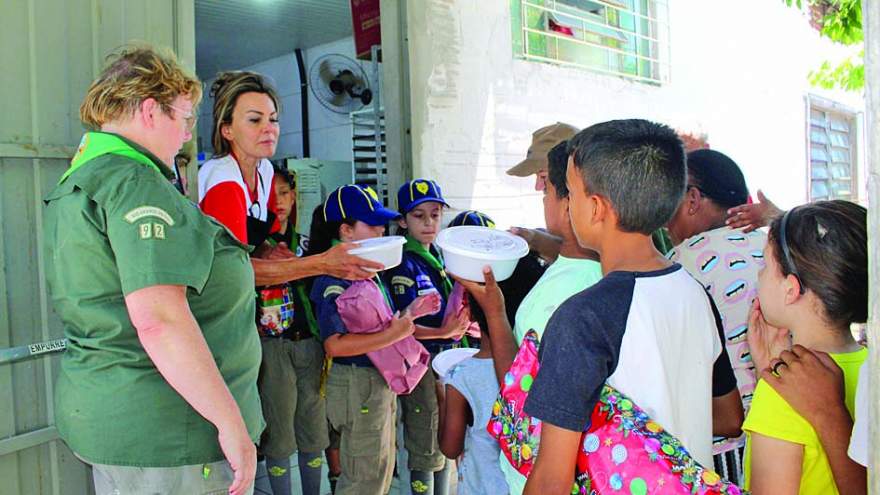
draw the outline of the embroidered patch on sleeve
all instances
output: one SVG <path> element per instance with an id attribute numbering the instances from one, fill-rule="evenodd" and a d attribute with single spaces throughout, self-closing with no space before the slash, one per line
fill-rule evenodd
<path id="1" fill-rule="evenodd" d="M 173 219 L 164 209 L 153 206 L 141 206 L 131 210 L 124 215 L 125 221 L 132 224 L 146 217 L 155 217 L 165 222 L 169 226 L 173 226 L 175 223 Z"/>
<path id="2" fill-rule="evenodd" d="M 141 240 L 153 239 L 162 240 L 166 239 L 165 229 L 165 225 L 157 222 L 146 222 L 138 225 L 139 236 Z"/>
<path id="3" fill-rule="evenodd" d="M 395 286 L 400 285 L 407 287 L 411 287 L 415 284 L 414 280 L 408 277 L 404 276 L 394 276 L 391 280 L 391 284 Z"/>
<path id="4" fill-rule="evenodd" d="M 344 293 L 345 289 L 338 285 L 331 285 L 326 287 L 322 295 L 323 298 L 326 298 L 332 295 L 340 295 Z"/>

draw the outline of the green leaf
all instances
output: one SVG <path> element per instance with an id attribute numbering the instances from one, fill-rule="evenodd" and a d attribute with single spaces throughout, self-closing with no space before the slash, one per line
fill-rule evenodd
<path id="1" fill-rule="evenodd" d="M 824 61 L 818 69 L 810 72 L 808 76 L 809 83 L 814 86 L 826 89 L 831 89 L 838 88 L 854 92 L 861 91 L 864 87 L 865 82 L 864 77 L 864 63 L 863 59 L 864 51 L 863 49 L 858 56 L 848 58 L 836 65 L 832 65 L 829 61 Z"/>

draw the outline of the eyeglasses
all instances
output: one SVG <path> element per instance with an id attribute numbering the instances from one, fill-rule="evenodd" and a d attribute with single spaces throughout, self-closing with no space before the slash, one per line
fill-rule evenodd
<path id="1" fill-rule="evenodd" d="M 780 244 L 782 248 L 784 261 L 789 269 L 790 274 L 796 278 L 799 284 L 799 291 L 802 296 L 805 292 L 805 288 L 802 280 L 792 259 L 786 235 L 787 225 L 789 216 L 793 210 L 788 210 L 783 216 L 781 222 L 780 221 L 779 236 Z"/>
<path id="2" fill-rule="evenodd" d="M 183 114 L 184 121 L 187 127 L 187 129 L 192 130 L 196 124 L 198 116 L 190 110 L 188 115 L 185 114 L 185 110 L 170 104 L 167 104 L 167 106 Z"/>

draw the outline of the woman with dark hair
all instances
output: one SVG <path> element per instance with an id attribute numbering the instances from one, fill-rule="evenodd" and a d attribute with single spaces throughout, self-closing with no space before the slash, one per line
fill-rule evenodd
<path id="1" fill-rule="evenodd" d="M 749 322 L 750 344 L 756 364 L 769 363 L 769 372 L 777 376 L 785 376 L 788 365 L 785 349 L 791 344 L 815 351 L 826 352 L 842 371 L 846 410 L 851 420 L 859 368 L 867 357 L 867 350 L 855 342 L 849 325 L 866 321 L 868 280 L 866 209 L 847 201 L 823 201 L 794 208 L 772 222 L 764 255 L 766 264 L 759 276 L 758 296 Z M 757 494 L 838 494 L 834 476 L 841 468 L 839 456 L 827 456 L 818 432 L 763 378 L 756 387 L 751 409 L 743 426 L 748 436 L 744 466 L 746 488 Z M 783 359 L 767 360 L 781 353 Z"/>

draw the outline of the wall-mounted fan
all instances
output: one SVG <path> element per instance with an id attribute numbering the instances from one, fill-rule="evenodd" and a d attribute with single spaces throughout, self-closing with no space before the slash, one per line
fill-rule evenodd
<path id="1" fill-rule="evenodd" d="M 316 60 L 310 68 L 309 83 L 314 96 L 322 105 L 330 111 L 346 115 L 367 105 L 372 101 L 372 92 L 369 87 L 369 81 L 364 70 L 355 60 L 340 54 L 327 54 Z"/>

